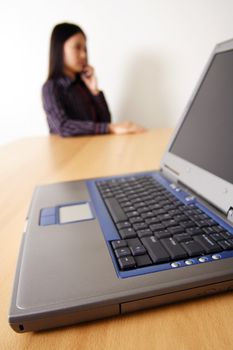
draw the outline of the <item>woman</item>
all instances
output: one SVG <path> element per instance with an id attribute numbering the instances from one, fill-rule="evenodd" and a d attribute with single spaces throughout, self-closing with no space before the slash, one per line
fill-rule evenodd
<path id="1" fill-rule="evenodd" d="M 122 134 L 140 132 L 145 129 L 131 122 L 127 122 L 116 124 L 111 123 L 111 116 L 103 93 L 99 90 L 93 67 L 88 64 L 88 58 L 86 44 L 86 37 L 81 28 L 76 25 L 68 23 L 63 23 L 55 26 L 51 36 L 50 48 L 49 71 L 48 79 L 43 86 L 42 91 L 43 104 L 47 117 L 50 133 L 57 134 L 64 137 L 69 136 L 92 134 L 102 134 L 107 133 Z"/>

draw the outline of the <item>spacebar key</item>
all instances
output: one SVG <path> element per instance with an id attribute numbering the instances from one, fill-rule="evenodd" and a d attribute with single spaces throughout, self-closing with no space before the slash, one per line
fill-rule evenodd
<path id="1" fill-rule="evenodd" d="M 127 221 L 128 219 L 127 217 L 120 206 L 118 202 L 115 198 L 106 198 L 105 200 L 105 204 L 106 204 L 109 211 L 112 217 L 114 222 L 117 223 L 123 221 Z"/>
<path id="2" fill-rule="evenodd" d="M 166 262 L 170 260 L 170 257 L 168 253 L 164 248 L 162 245 L 154 236 L 149 236 L 151 237 L 147 237 L 140 239 L 147 250 L 151 258 L 154 263 Z"/>

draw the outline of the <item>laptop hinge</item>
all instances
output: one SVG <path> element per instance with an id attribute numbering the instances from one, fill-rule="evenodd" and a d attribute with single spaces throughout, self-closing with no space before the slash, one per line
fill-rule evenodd
<path id="1" fill-rule="evenodd" d="M 161 170 L 167 178 L 171 180 L 171 181 L 176 183 L 178 181 L 179 173 L 166 164 L 164 164 L 164 165 L 161 169 Z"/>
<path id="2" fill-rule="evenodd" d="M 233 207 L 230 207 L 227 213 L 227 218 L 232 224 L 233 222 Z"/>

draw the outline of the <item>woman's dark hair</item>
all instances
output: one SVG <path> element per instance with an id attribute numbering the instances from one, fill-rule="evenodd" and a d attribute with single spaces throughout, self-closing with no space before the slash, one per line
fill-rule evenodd
<path id="1" fill-rule="evenodd" d="M 86 36 L 83 31 L 80 27 L 74 24 L 68 23 L 62 23 L 57 25 L 56 25 L 53 30 L 51 36 L 50 44 L 49 63 L 49 69 L 48 78 L 47 80 L 61 76 L 63 73 L 63 64 L 64 66 L 63 57 L 63 50 L 64 42 L 69 38 L 75 34 L 80 33 L 86 38 Z"/>

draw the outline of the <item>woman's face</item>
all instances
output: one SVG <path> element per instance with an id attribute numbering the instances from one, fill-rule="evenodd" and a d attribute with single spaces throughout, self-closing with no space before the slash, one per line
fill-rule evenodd
<path id="1" fill-rule="evenodd" d="M 85 38 L 82 33 L 78 33 L 76 34 L 75 34 L 65 41 L 63 49 L 64 69 L 64 73 L 73 78 L 77 73 L 81 73 L 86 65 L 87 65 L 87 55 L 86 42 Z"/>

